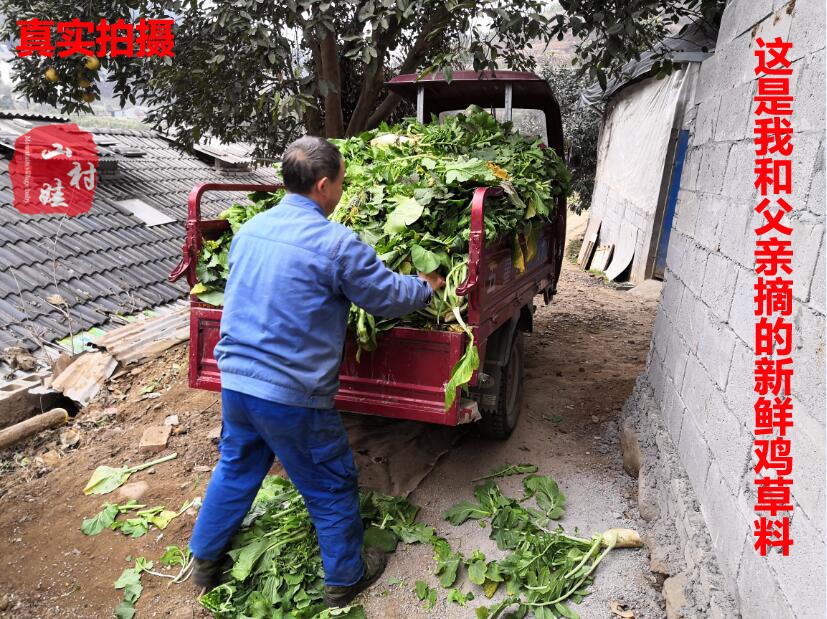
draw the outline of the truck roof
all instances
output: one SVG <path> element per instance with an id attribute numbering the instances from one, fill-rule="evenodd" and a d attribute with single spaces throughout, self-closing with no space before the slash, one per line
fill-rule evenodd
<path id="1" fill-rule="evenodd" d="M 411 101 L 416 102 L 418 89 L 421 85 L 424 90 L 424 118 L 446 111 L 465 109 L 473 103 L 485 108 L 505 106 L 505 96 L 506 84 L 512 84 L 512 108 L 542 110 L 545 114 L 549 144 L 563 157 L 562 125 L 559 105 L 548 82 L 531 72 L 501 71 L 455 71 L 449 83 L 442 73 L 434 73 L 420 78 L 417 73 L 401 74 L 386 82 L 389 90 Z"/>

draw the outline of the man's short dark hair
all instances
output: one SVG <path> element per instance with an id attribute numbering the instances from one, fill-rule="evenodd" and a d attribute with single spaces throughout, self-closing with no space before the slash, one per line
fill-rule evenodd
<path id="1" fill-rule="evenodd" d="M 311 191 L 315 183 L 325 177 L 333 179 L 338 178 L 342 160 L 342 156 L 337 147 L 324 138 L 312 136 L 305 136 L 295 141 L 288 146 L 282 158 L 282 173 L 283 181 L 287 190 L 293 193 L 305 194 Z"/>

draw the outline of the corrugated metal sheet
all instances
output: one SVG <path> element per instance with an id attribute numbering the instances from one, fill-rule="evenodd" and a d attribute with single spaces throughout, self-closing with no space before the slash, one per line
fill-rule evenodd
<path id="1" fill-rule="evenodd" d="M 222 181 L 230 178 L 197 158 L 182 153 L 165 137 L 153 131 L 108 128 L 88 130 L 107 147 L 139 148 L 145 151 L 144 157 L 125 157 L 112 152 L 119 165 L 115 178 L 99 178 L 93 207 L 89 213 L 74 217 L 20 214 L 13 206 L 7 160 L 0 159 L 0 207 L 4 223 L 0 228 L 0 333 L 3 341 L 35 349 L 38 337 L 54 341 L 102 324 L 118 314 L 126 315 L 184 298 L 187 291 L 185 283 L 168 284 L 166 276 L 180 260 L 189 191 L 198 183 Z M 117 206 L 116 201 L 135 198 L 145 200 L 174 221 L 149 227 Z M 245 195 L 211 194 L 201 203 L 204 217 L 213 217 Z M 232 174 L 232 182 L 273 183 L 277 177 L 271 168 L 260 168 L 243 175 Z M 71 321 L 44 300 L 54 292 L 63 296 Z M 0 127 L 23 134 L 27 127 L 14 125 L 12 114 L 0 112 Z M 30 114 L 25 120 L 33 125 L 66 120 Z"/>
<path id="2" fill-rule="evenodd" d="M 93 342 L 97 346 L 104 349 L 124 365 L 142 362 L 157 355 L 171 347 L 189 338 L 189 308 L 186 304 L 164 315 L 139 321 L 115 329 Z"/>

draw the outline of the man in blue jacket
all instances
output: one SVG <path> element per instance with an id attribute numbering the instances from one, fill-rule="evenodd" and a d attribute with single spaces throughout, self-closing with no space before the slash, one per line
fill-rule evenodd
<path id="1" fill-rule="evenodd" d="M 339 413 L 333 409 L 351 302 L 377 316 L 398 317 L 426 306 L 444 281 L 437 273 L 406 276 L 392 272 L 354 232 L 328 219 L 342 196 L 345 164 L 336 146 L 319 137 L 303 137 L 287 147 L 281 164 L 287 194 L 278 205 L 250 219 L 233 238 L 229 256 L 229 272 L 216 356 L 221 374 L 223 423 L 220 458 L 211 478 L 189 545 L 195 560 L 194 581 L 206 589 L 217 585 L 224 554 L 276 456 L 304 499 L 318 536 L 325 575 L 325 603 L 342 607 L 378 579 L 385 567 L 385 555 L 374 549 L 362 550 L 363 535 L 355 464 Z"/>

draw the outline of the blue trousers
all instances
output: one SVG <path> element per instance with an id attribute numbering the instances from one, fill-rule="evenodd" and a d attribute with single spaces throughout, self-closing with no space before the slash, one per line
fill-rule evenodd
<path id="1" fill-rule="evenodd" d="M 363 539 L 363 527 L 360 516 L 357 471 L 340 415 L 335 409 L 325 410 L 286 406 L 230 390 L 224 389 L 222 393 L 223 425 L 219 461 L 211 477 L 190 541 L 190 550 L 197 559 L 218 560 L 227 549 L 230 541 L 250 507 L 263 479 L 277 457 L 304 500 L 317 533 L 327 585 L 347 586 L 356 583 L 364 573 L 361 551 Z"/>

